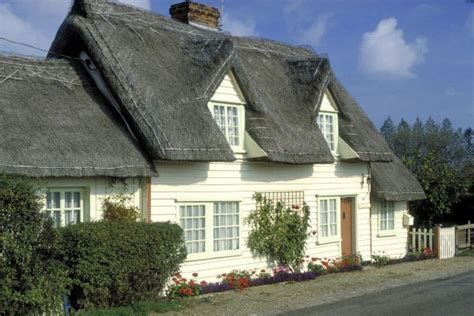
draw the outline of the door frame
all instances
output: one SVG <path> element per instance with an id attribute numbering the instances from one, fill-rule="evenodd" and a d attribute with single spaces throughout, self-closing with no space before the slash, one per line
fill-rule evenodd
<path id="1" fill-rule="evenodd" d="M 358 215 L 356 211 L 358 209 L 357 206 L 357 195 L 342 195 L 344 196 L 340 196 L 340 199 L 350 198 L 352 201 L 352 213 L 351 234 L 351 241 L 352 255 L 357 254 L 357 224 L 356 226 L 357 220 L 357 215 Z M 341 212 L 340 216 L 341 222 L 341 245 L 340 249 L 341 255 L 342 256 L 342 208 L 341 206 L 340 212 Z"/>

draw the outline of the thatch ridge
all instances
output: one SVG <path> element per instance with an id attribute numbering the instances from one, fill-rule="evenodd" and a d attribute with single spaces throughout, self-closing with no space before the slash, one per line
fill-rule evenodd
<path id="1" fill-rule="evenodd" d="M 83 70 L 81 65 L 72 60 L 42 60 L 0 55 L 0 93 L 1 97 L 0 102 L 0 174 L 22 175 L 36 177 L 61 176 L 105 176 L 122 177 L 143 176 L 155 174 L 146 158 L 141 152 L 135 140 L 129 134 L 120 118 L 112 111 Z"/>

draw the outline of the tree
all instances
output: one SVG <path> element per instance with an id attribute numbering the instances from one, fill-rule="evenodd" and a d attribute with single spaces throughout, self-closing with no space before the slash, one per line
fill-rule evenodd
<path id="1" fill-rule="evenodd" d="M 427 196 L 426 200 L 412 202 L 410 206 L 417 220 L 417 224 L 426 225 L 432 225 L 433 223 L 449 219 L 458 212 L 459 203 L 468 190 L 470 182 L 472 188 L 473 170 L 472 129 L 466 129 L 463 133 L 462 129 L 454 130 L 450 121 L 446 119 L 439 125 L 430 117 L 424 125 L 418 117 L 412 127 L 403 118 L 397 128 L 390 128 L 395 125 L 389 117 L 380 130 L 394 152 L 417 177 Z"/>

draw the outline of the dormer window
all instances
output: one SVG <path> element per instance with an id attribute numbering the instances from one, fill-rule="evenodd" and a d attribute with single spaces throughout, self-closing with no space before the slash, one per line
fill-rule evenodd
<path id="1" fill-rule="evenodd" d="M 328 92 L 323 94 L 324 95 L 319 112 L 316 119 L 316 122 L 322 133 L 332 153 L 335 154 L 337 153 L 338 141 L 338 126 L 337 109 L 331 96 L 330 96 Z"/>
<path id="2" fill-rule="evenodd" d="M 333 152 L 336 150 L 335 137 L 335 123 L 336 115 L 333 113 L 319 113 L 317 117 L 317 123 L 322 132 L 325 139 L 331 151 Z"/>
<path id="3" fill-rule="evenodd" d="M 239 106 L 234 105 L 222 104 L 213 104 L 213 114 L 217 124 L 222 132 L 225 136 L 232 148 L 233 147 L 241 147 L 242 141 L 241 133 L 240 114 L 239 116 L 241 110 Z"/>
<path id="4" fill-rule="evenodd" d="M 231 71 L 225 77 L 210 100 L 208 104 L 209 109 L 222 133 L 226 138 L 234 153 L 245 153 L 244 143 L 245 125 L 245 100 Z"/>

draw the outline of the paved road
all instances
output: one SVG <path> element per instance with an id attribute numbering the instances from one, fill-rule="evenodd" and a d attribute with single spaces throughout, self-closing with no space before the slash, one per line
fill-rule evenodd
<path id="1" fill-rule="evenodd" d="M 359 315 L 446 315 L 465 315 L 474 316 L 474 272 L 470 272 L 445 279 L 441 279 L 423 282 L 382 291 L 378 293 L 356 297 L 325 305 L 316 306 L 301 310 L 293 311 L 287 315 Z"/>

